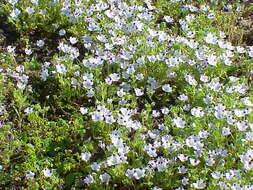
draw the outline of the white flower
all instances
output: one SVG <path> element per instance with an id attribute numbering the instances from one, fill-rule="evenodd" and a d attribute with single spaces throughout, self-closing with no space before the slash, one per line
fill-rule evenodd
<path id="1" fill-rule="evenodd" d="M 184 94 L 181 94 L 178 98 L 179 100 L 184 102 L 188 100 L 188 96 Z"/>
<path id="2" fill-rule="evenodd" d="M 222 130 L 222 135 L 227 136 L 231 134 L 230 129 L 229 127 L 223 127 Z"/>
<path id="3" fill-rule="evenodd" d="M 229 80 L 232 82 L 236 82 L 240 79 L 238 77 L 230 76 L 229 75 Z"/>
<path id="4" fill-rule="evenodd" d="M 26 174 L 26 178 L 29 179 L 33 179 L 35 175 L 35 173 L 31 171 L 28 171 Z"/>
<path id="5" fill-rule="evenodd" d="M 88 113 L 88 109 L 83 107 L 80 107 L 80 111 L 82 115 L 87 114 Z"/>
<path id="6" fill-rule="evenodd" d="M 181 181 L 183 185 L 185 185 L 189 184 L 189 179 L 185 177 L 183 177 L 183 179 Z"/>
<path id="7" fill-rule="evenodd" d="M 31 3 L 35 5 L 38 5 L 38 0 L 31 0 Z"/>
<path id="8" fill-rule="evenodd" d="M 160 112 L 157 110 L 152 110 L 152 115 L 155 119 L 156 118 L 160 116 Z"/>
<path id="9" fill-rule="evenodd" d="M 22 65 L 20 65 L 16 67 L 16 71 L 22 73 L 24 72 L 24 66 Z"/>
<path id="10" fill-rule="evenodd" d="M 253 48 L 250 48 L 249 52 L 248 50 L 248 54 L 252 59 L 253 57 Z M 251 45 L 251 47 L 252 47 L 252 46 Z"/>
<path id="11" fill-rule="evenodd" d="M 207 16 L 208 19 L 212 19 L 216 17 L 215 16 L 214 13 L 210 12 Z"/>
<path id="12" fill-rule="evenodd" d="M 93 176 L 89 174 L 89 175 L 86 176 L 83 181 L 85 182 L 83 183 L 90 184 L 94 182 L 94 180 Z"/>
<path id="13" fill-rule="evenodd" d="M 136 96 L 142 96 L 144 93 L 141 89 L 137 88 L 134 89 Z"/>
<path id="14" fill-rule="evenodd" d="M 195 107 L 191 109 L 191 114 L 196 117 L 203 117 L 204 116 L 204 112 L 201 107 Z"/>
<path id="15" fill-rule="evenodd" d="M 189 105 L 191 104 L 187 104 L 183 106 L 183 110 L 188 111 L 189 111 L 191 106 Z"/>
<path id="16" fill-rule="evenodd" d="M 108 98 L 107 101 L 108 104 L 112 104 L 113 100 L 114 99 Z"/>
<path id="17" fill-rule="evenodd" d="M 249 126 L 247 122 L 239 120 L 239 121 L 236 122 L 235 125 L 238 129 L 240 131 L 246 131 Z"/>
<path id="18" fill-rule="evenodd" d="M 105 80 L 106 84 L 111 85 L 113 81 L 112 81 L 110 77 L 109 77 L 105 78 Z"/>
<path id="19" fill-rule="evenodd" d="M 245 53 L 246 51 L 244 47 L 238 46 L 236 48 L 237 52 L 241 54 L 241 53 Z"/>
<path id="20" fill-rule="evenodd" d="M 156 161 L 156 167 L 159 173 L 160 172 L 165 171 L 168 167 L 169 159 L 164 158 L 162 157 L 158 157 Z"/>
<path id="21" fill-rule="evenodd" d="M 213 54 L 212 54 L 207 57 L 207 61 L 209 65 L 216 66 L 217 62 L 218 61 L 217 56 L 216 56 Z"/>
<path id="22" fill-rule="evenodd" d="M 198 84 L 194 77 L 190 75 L 186 75 L 185 77 L 186 83 L 187 81 L 190 85 L 195 86 Z"/>
<path id="23" fill-rule="evenodd" d="M 34 111 L 33 108 L 29 107 L 28 107 L 23 111 L 26 113 L 32 113 Z"/>
<path id="24" fill-rule="evenodd" d="M 66 66 L 63 64 L 59 64 L 57 65 L 56 66 L 56 71 L 61 74 L 66 74 L 67 70 L 66 71 Z"/>
<path id="25" fill-rule="evenodd" d="M 78 81 L 76 80 L 78 79 L 72 78 L 71 79 L 71 83 L 74 88 L 75 88 L 80 85 Z"/>
<path id="26" fill-rule="evenodd" d="M 127 157 L 125 155 L 121 155 L 115 154 L 117 155 L 113 155 L 107 158 L 107 165 L 110 166 L 116 165 L 122 163 L 127 163 Z"/>
<path id="27" fill-rule="evenodd" d="M 190 38 L 194 38 L 195 36 L 195 31 L 190 31 L 188 32 L 187 33 L 187 37 Z M 194 65 L 195 63 L 195 61 L 190 61 L 189 63 L 190 65 Z"/>
<path id="28" fill-rule="evenodd" d="M 141 73 L 136 75 L 136 80 L 140 80 L 144 79 L 144 75 Z"/>
<path id="29" fill-rule="evenodd" d="M 156 186 L 151 189 L 153 190 L 164 190 L 161 188 Z"/>
<path id="30" fill-rule="evenodd" d="M 221 39 L 222 37 L 222 39 L 226 38 L 226 34 L 225 33 L 220 31 L 219 35 Z"/>
<path id="31" fill-rule="evenodd" d="M 247 132 L 246 135 L 246 141 L 248 141 L 249 143 L 249 141 L 253 142 L 253 132 Z"/>
<path id="32" fill-rule="evenodd" d="M 209 81 L 209 77 L 205 75 L 202 74 L 200 77 L 200 81 L 204 82 L 208 82 Z"/>
<path id="33" fill-rule="evenodd" d="M 133 122 L 131 118 L 132 114 L 133 116 L 133 111 L 131 110 L 126 109 L 128 108 L 120 108 L 120 113 L 118 115 L 118 122 L 120 125 L 124 125 L 126 126 Z"/>
<path id="34" fill-rule="evenodd" d="M 98 162 L 94 162 L 90 165 L 92 169 L 92 170 L 97 171 L 99 171 L 101 167 L 101 164 L 97 163 Z"/>
<path id="35" fill-rule="evenodd" d="M 70 39 L 69 40 L 72 45 L 77 43 L 78 41 L 78 39 L 74 37 L 70 37 Z"/>
<path id="36" fill-rule="evenodd" d="M 45 177 L 50 177 L 54 174 L 53 173 L 50 169 L 46 168 L 44 170 L 43 168 L 43 173 Z"/>
<path id="37" fill-rule="evenodd" d="M 208 95 L 203 98 L 204 103 L 209 104 L 211 104 L 213 99 L 212 96 Z"/>
<path id="38" fill-rule="evenodd" d="M 199 164 L 200 162 L 200 160 L 195 160 L 197 159 L 190 158 L 189 161 L 190 159 L 190 164 L 193 166 L 195 166 Z"/>
<path id="39" fill-rule="evenodd" d="M 126 94 L 123 89 L 121 89 L 117 91 L 117 95 L 120 97 L 122 97 Z"/>
<path id="40" fill-rule="evenodd" d="M 151 0 L 144 0 L 144 1 L 146 4 L 149 10 L 154 10 L 156 8 L 151 4 L 153 4 Z"/>
<path id="41" fill-rule="evenodd" d="M 206 184 L 203 179 L 199 179 L 201 180 L 197 180 L 196 183 L 193 183 L 192 186 L 197 189 L 204 189 L 206 186 Z"/>
<path id="42" fill-rule="evenodd" d="M 24 66 L 22 65 L 20 65 L 16 67 L 16 71 L 20 73 L 23 73 L 24 71 Z"/>
<path id="43" fill-rule="evenodd" d="M 83 78 L 83 87 L 87 89 L 91 89 L 93 84 L 93 74 L 91 73 L 85 73 L 82 78 Z"/>
<path id="44" fill-rule="evenodd" d="M 214 171 L 216 172 L 212 172 L 211 175 L 214 179 L 220 179 L 218 178 L 222 177 L 222 173 L 218 171 Z"/>
<path id="45" fill-rule="evenodd" d="M 165 107 L 161 109 L 161 112 L 164 114 L 168 114 L 169 112 L 169 108 Z"/>
<path id="46" fill-rule="evenodd" d="M 26 11 L 29 15 L 35 12 L 35 9 L 31 7 L 28 7 L 25 9 Z"/>
<path id="47" fill-rule="evenodd" d="M 23 89 L 26 87 L 26 84 L 21 82 L 18 82 L 17 85 L 18 88 Z"/>
<path id="48" fill-rule="evenodd" d="M 38 40 L 36 43 L 38 47 L 43 47 L 45 44 L 46 43 L 42 40 Z"/>
<path id="49" fill-rule="evenodd" d="M 177 156 L 180 161 L 183 162 L 187 161 L 188 160 L 188 156 L 183 154 L 180 154 Z"/>
<path id="50" fill-rule="evenodd" d="M 89 161 L 90 157 L 91 157 L 91 153 L 89 152 L 83 152 L 85 153 L 81 153 L 81 159 L 85 161 Z"/>
<path id="51" fill-rule="evenodd" d="M 205 139 L 209 136 L 209 135 L 208 131 L 204 130 L 200 130 L 198 134 L 200 138 Z"/>
<path id="52" fill-rule="evenodd" d="M 234 111 L 236 117 L 245 117 L 243 116 L 247 115 L 247 111 L 246 110 L 236 109 Z"/>
<path id="53" fill-rule="evenodd" d="M 8 0 L 8 2 L 14 6 L 14 5 L 18 3 L 18 0 Z"/>
<path id="54" fill-rule="evenodd" d="M 166 84 L 162 86 L 162 90 L 165 92 L 169 92 L 167 93 L 172 92 L 172 89 L 170 85 L 168 84 Z"/>
<path id="55" fill-rule="evenodd" d="M 177 128 L 184 128 L 186 124 L 186 122 L 182 119 L 183 118 L 177 117 L 173 119 L 173 121 Z"/>
<path id="56" fill-rule="evenodd" d="M 114 82 L 119 80 L 120 78 L 119 74 L 113 73 L 109 75 L 110 79 Z"/>
<path id="57" fill-rule="evenodd" d="M 20 15 L 21 11 L 19 9 L 15 8 L 16 9 L 13 9 L 10 15 L 13 19 L 15 19 Z"/>
<path id="58" fill-rule="evenodd" d="M 40 74 L 41 79 L 44 81 L 46 81 L 49 76 L 48 70 L 47 69 L 43 69 L 41 73 Z"/>
<path id="59" fill-rule="evenodd" d="M 7 46 L 7 49 L 8 53 L 15 53 L 15 51 L 16 47 L 14 46 Z"/>
<path id="60" fill-rule="evenodd" d="M 248 170 L 252 170 L 253 168 L 253 151 L 252 149 L 248 149 L 247 152 L 239 156 L 241 161 L 243 164 L 245 169 Z"/>
<path id="61" fill-rule="evenodd" d="M 66 33 L 67 32 L 63 29 L 61 29 L 60 31 L 59 29 L 59 34 L 60 36 L 64 36 Z"/>
<path id="62" fill-rule="evenodd" d="M 184 166 L 182 165 L 178 167 L 177 168 L 180 174 L 184 174 L 189 170 Z"/>
<path id="63" fill-rule="evenodd" d="M 205 43 L 212 44 L 216 44 L 217 42 L 217 40 L 216 35 L 215 37 L 212 33 L 208 33 L 204 40 L 207 42 Z"/>
<path id="64" fill-rule="evenodd" d="M 26 55 L 31 55 L 32 54 L 32 50 L 27 48 L 25 50 Z"/>
<path id="65" fill-rule="evenodd" d="M 145 170 L 141 168 L 134 168 L 132 169 L 127 169 L 127 170 L 125 174 L 128 178 L 134 178 L 138 180 L 139 179 L 145 177 Z"/>
<path id="66" fill-rule="evenodd" d="M 196 150 L 202 150 L 204 146 L 204 143 L 203 143 L 198 135 L 192 135 L 188 137 L 187 138 L 185 142 L 188 147 L 191 147 L 195 149 Z"/>
<path id="67" fill-rule="evenodd" d="M 102 182 L 108 184 L 110 179 L 111 179 L 111 176 L 109 174 L 105 173 L 103 175 L 102 173 L 99 177 L 101 181 Z"/>
<path id="68" fill-rule="evenodd" d="M 211 157 L 209 158 L 207 158 L 205 159 L 206 163 L 204 163 L 208 166 L 213 166 L 215 163 L 215 159 Z"/>
<path id="69" fill-rule="evenodd" d="M 174 21 L 172 17 L 168 16 L 164 16 L 164 20 L 168 23 L 170 23 Z"/>
<path id="70" fill-rule="evenodd" d="M 144 146 L 144 151 L 151 157 L 157 157 L 157 153 L 155 148 L 150 144 L 148 144 Z"/>

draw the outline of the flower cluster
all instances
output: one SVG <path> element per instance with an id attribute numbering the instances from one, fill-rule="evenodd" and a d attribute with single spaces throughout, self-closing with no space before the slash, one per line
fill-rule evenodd
<path id="1" fill-rule="evenodd" d="M 238 29 L 233 25 L 236 15 L 243 15 L 243 9 L 247 10 L 247 0 L 239 1 L 235 4 L 214 0 L 210 2 L 177 0 L 138 1 L 112 0 L 73 0 L 31 1 L 6 0 L 6 5 L 0 4 L 4 14 L 19 34 L 17 42 L 6 41 L 5 51 L 0 53 L 0 87 L 0 109 L 1 149 L 4 155 L 0 157 L 0 176 L 3 184 L 15 189 L 15 184 L 20 184 L 20 188 L 65 189 L 171 189 L 175 190 L 198 189 L 226 189 L 247 190 L 253 189 L 253 152 L 252 148 L 253 136 L 253 101 L 252 97 L 253 55 L 253 45 L 237 42 L 241 37 L 232 38 L 231 29 Z"/>

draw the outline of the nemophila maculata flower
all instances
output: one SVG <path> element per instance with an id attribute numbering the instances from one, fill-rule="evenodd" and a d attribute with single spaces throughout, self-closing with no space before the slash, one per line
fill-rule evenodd
<path id="1" fill-rule="evenodd" d="M 15 5 L 18 3 L 18 0 L 8 0 L 8 2 L 14 6 Z"/>
<path id="2" fill-rule="evenodd" d="M 182 118 L 178 117 L 177 117 L 173 119 L 173 121 L 176 126 L 176 127 L 180 128 L 184 128 L 186 124 L 186 123 Z"/>
<path id="3" fill-rule="evenodd" d="M 15 53 L 15 51 L 16 47 L 14 46 L 7 46 L 7 51 L 10 53 Z"/>
<path id="4" fill-rule="evenodd" d="M 44 176 L 47 177 L 51 177 L 53 174 L 52 170 L 51 170 L 48 168 L 44 168 L 43 171 Z"/>
<path id="5" fill-rule="evenodd" d="M 145 170 L 141 168 L 133 168 L 131 169 L 127 169 L 126 173 L 124 174 L 129 178 L 134 178 L 138 180 L 144 177 L 145 175 Z"/>
<path id="6" fill-rule="evenodd" d="M 90 174 L 86 176 L 83 180 L 83 182 L 87 184 L 91 184 L 95 182 L 93 181 L 95 181 L 93 176 Z"/>
<path id="7" fill-rule="evenodd" d="M 200 179 L 198 180 L 194 183 L 192 185 L 194 188 L 199 189 L 204 189 L 206 186 L 206 184 L 203 179 Z"/>
<path id="8" fill-rule="evenodd" d="M 91 157 L 91 153 L 89 152 L 85 152 L 81 153 L 81 160 L 85 161 L 89 161 Z"/>
<path id="9" fill-rule="evenodd" d="M 25 10 L 29 15 L 35 12 L 35 9 L 32 7 L 27 7 Z"/>
<path id="10" fill-rule="evenodd" d="M 59 30 L 59 35 L 62 36 L 64 36 L 66 34 L 66 30 L 62 29 Z"/>
<path id="11" fill-rule="evenodd" d="M 76 44 L 78 41 L 78 39 L 74 37 L 70 37 L 69 40 L 72 45 Z"/>
<path id="12" fill-rule="evenodd" d="M 33 52 L 32 49 L 26 48 L 25 51 L 26 54 L 30 56 Z"/>
<path id="13" fill-rule="evenodd" d="M 83 113 L 83 115 L 88 113 L 88 109 L 83 107 L 80 107 L 80 111 L 82 115 Z"/>
<path id="14" fill-rule="evenodd" d="M 151 189 L 153 190 L 163 190 L 163 189 L 157 186 L 156 186 Z"/>
<path id="15" fill-rule="evenodd" d="M 103 173 L 105 174 L 101 174 L 99 178 L 100 178 L 101 182 L 108 184 L 111 178 L 111 176 L 107 173 Z"/>
<path id="16" fill-rule="evenodd" d="M 18 17 L 21 13 L 22 12 L 18 9 L 17 8 L 13 9 L 11 13 L 10 12 L 10 16 L 13 18 L 11 19 L 17 19 Z"/>
<path id="17" fill-rule="evenodd" d="M 45 44 L 44 40 L 38 40 L 36 43 L 37 46 L 39 47 L 43 47 Z"/>
<path id="18" fill-rule="evenodd" d="M 24 112 L 28 114 L 29 113 L 31 113 L 35 110 L 33 108 L 29 107 L 25 109 Z"/>
<path id="19" fill-rule="evenodd" d="M 31 0 L 31 2 L 32 4 L 37 6 L 39 2 L 39 0 Z"/>
<path id="20" fill-rule="evenodd" d="M 60 64 L 56 65 L 56 72 L 62 74 L 66 74 L 67 70 L 65 65 L 63 64 Z"/>
<path id="21" fill-rule="evenodd" d="M 0 115 L 3 115 L 6 111 L 6 106 L 1 104 L 0 105 Z"/>
<path id="22" fill-rule="evenodd" d="M 29 179 L 33 179 L 35 177 L 35 173 L 31 171 L 28 171 L 26 174 L 26 178 Z"/>

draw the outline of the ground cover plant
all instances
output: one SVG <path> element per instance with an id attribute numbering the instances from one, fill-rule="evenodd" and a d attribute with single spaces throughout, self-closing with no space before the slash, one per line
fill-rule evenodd
<path id="1" fill-rule="evenodd" d="M 246 0 L 223 1 L 215 0 L 156 0 L 152 1 L 130 0 L 1 0 L 0 6 L 0 189 L 38 189 L 51 190 L 55 189 L 128 190 L 177 190 L 198 189 L 253 190 L 253 185 L 253 30 L 253 4 Z"/>

